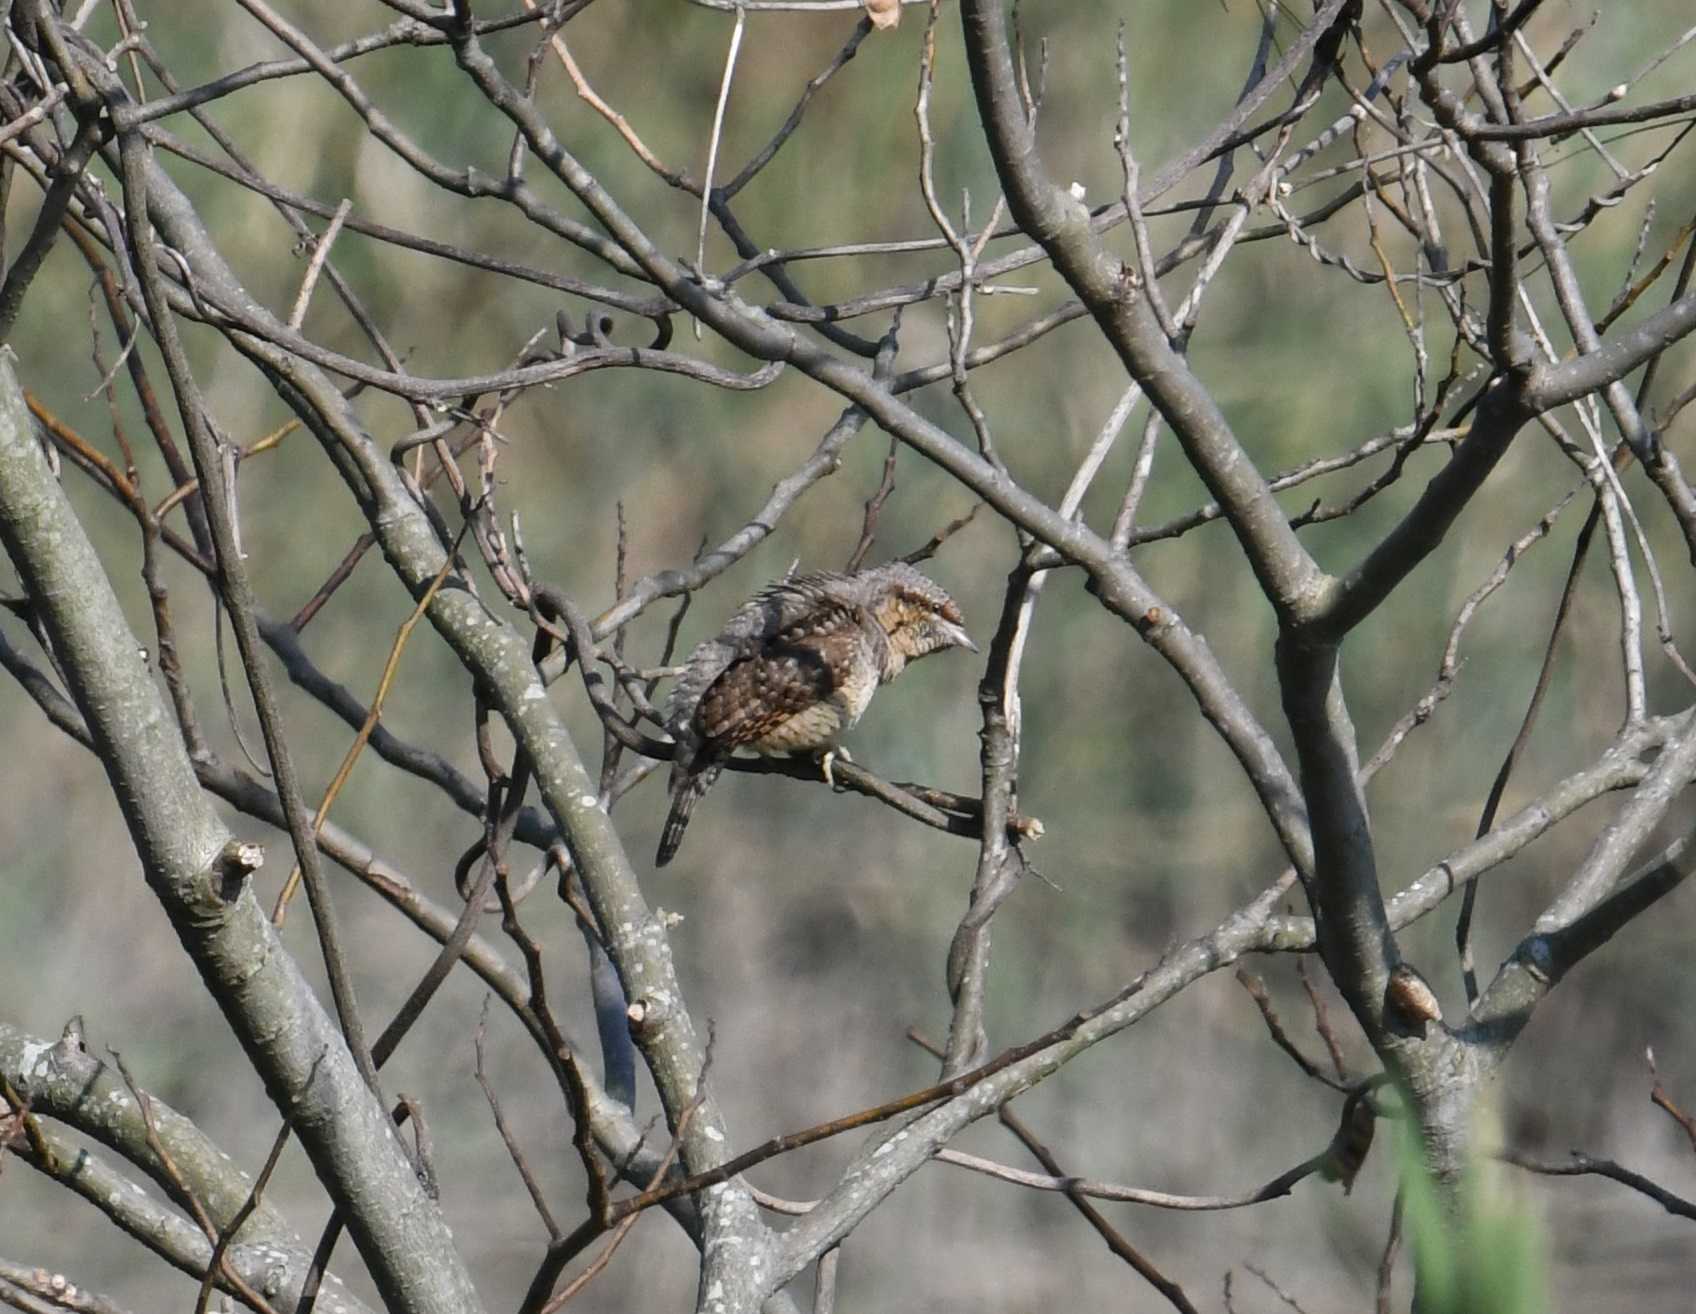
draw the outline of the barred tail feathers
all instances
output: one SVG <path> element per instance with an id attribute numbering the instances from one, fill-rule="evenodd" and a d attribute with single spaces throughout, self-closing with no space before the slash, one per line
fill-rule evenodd
<path id="1" fill-rule="evenodd" d="M 713 764 L 696 771 L 690 772 L 673 781 L 671 806 L 661 835 L 655 861 L 656 867 L 663 867 L 669 864 L 677 851 L 694 807 L 706 793 L 717 778 L 721 769 L 719 765 Z"/>

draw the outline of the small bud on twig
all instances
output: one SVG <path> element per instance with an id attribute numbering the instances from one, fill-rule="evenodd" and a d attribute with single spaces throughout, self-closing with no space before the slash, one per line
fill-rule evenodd
<path id="1" fill-rule="evenodd" d="M 1430 986 L 1415 969 L 1406 963 L 1396 965 L 1391 973 L 1386 992 L 1386 1002 L 1391 1011 L 1422 1033 L 1427 1023 L 1442 1020 L 1440 1004 Z"/>

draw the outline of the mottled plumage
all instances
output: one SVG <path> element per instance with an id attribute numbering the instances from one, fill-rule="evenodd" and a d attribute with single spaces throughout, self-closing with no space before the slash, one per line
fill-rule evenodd
<path id="1" fill-rule="evenodd" d="M 942 589 L 911 566 L 898 562 L 850 575 L 824 572 L 796 576 L 770 585 L 736 611 L 719 634 L 694 648 L 666 703 L 665 718 L 677 745 L 671 776 L 672 802 L 655 862 L 663 867 L 674 855 L 694 806 L 715 781 L 725 760 L 739 747 L 767 755 L 826 751 L 860 718 L 877 687 L 896 677 L 908 662 L 946 647 L 976 648 L 962 626 L 959 609 Z"/>

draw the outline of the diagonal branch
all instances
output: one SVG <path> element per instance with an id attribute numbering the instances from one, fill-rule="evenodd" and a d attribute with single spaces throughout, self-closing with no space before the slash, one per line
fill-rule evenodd
<path id="1" fill-rule="evenodd" d="M 1034 127 L 1022 112 L 1001 0 L 961 0 L 966 46 L 979 113 L 1014 220 L 1045 248 L 1060 273 L 1084 303 L 1129 372 L 1169 424 L 1190 461 L 1224 511 L 1269 601 L 1281 616 L 1306 617 L 1322 604 L 1329 585 L 1326 577 L 1301 544 L 1261 473 L 1250 459 L 1212 397 L 1162 331 L 1140 273 L 1122 263 L 1095 235 L 1086 205 L 1051 180 L 1038 153 Z M 1342 8 L 1342 0 L 1333 0 L 1318 13 L 1310 30 L 1324 31 Z"/>
<path id="2" fill-rule="evenodd" d="M 481 1307 L 441 1217 L 427 1198 L 334 1024 L 272 930 L 245 879 L 255 864 L 232 839 L 205 797 L 99 561 L 43 457 L 9 359 L 0 359 L 0 538 L 37 604 L 116 793 L 151 887 L 274 1098 L 290 1118 L 333 1197 L 350 1213 L 356 1238 L 384 1297 L 403 1310 L 463 1314 Z"/>

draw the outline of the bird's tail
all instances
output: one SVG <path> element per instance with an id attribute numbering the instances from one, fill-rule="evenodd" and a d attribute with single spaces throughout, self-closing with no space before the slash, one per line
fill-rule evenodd
<path id="1" fill-rule="evenodd" d="M 674 779 L 672 786 L 672 802 L 661 836 L 655 861 L 657 867 L 664 867 L 672 860 L 681 842 L 693 809 L 715 781 L 721 769 L 718 765 L 714 764 Z"/>

